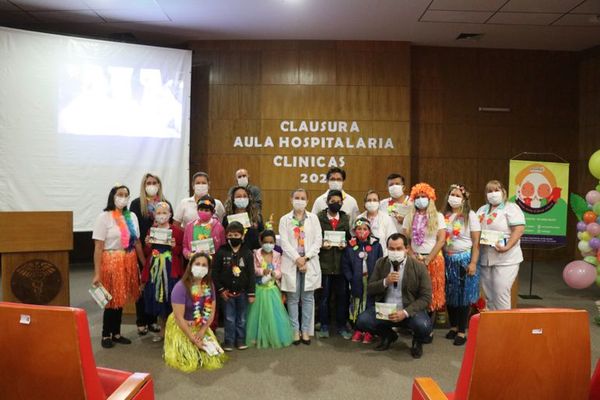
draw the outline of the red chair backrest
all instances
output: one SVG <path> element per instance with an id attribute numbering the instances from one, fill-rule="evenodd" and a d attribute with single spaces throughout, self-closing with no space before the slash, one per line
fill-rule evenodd
<path id="1" fill-rule="evenodd" d="M 91 347 L 87 318 L 84 310 L 67 307 L 43 306 L 0 302 L 0 400 L 45 398 L 105 400 L 106 396 L 100 384 Z"/>
<path id="2" fill-rule="evenodd" d="M 554 309 L 518 309 L 507 311 L 489 311 L 473 317 L 471 321 L 469 336 L 461 369 L 456 388 L 454 400 L 479 399 L 523 399 L 566 400 L 573 399 L 582 400 L 588 398 L 590 374 L 590 349 L 589 322 L 587 312 L 582 310 Z"/>

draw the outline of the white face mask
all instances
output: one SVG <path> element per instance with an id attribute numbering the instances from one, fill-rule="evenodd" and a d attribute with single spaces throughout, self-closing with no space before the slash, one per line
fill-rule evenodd
<path id="1" fill-rule="evenodd" d="M 501 204 L 503 200 L 503 194 L 500 190 L 495 192 L 491 192 L 487 193 L 487 199 L 490 204 L 495 206 Z"/>
<path id="2" fill-rule="evenodd" d="M 271 253 L 274 249 L 275 245 L 271 243 L 266 243 L 262 244 L 262 249 L 267 253 Z"/>
<path id="3" fill-rule="evenodd" d="M 373 201 L 368 201 L 367 203 L 366 201 L 365 207 L 369 212 L 373 212 L 379 209 L 379 202 Z"/>
<path id="4" fill-rule="evenodd" d="M 389 260 L 393 262 L 394 261 L 401 262 L 405 259 L 406 255 L 405 251 L 403 250 L 400 251 L 388 250 L 388 256 Z"/>
<path id="5" fill-rule="evenodd" d="M 248 177 L 239 177 L 241 178 L 237 178 L 238 185 L 243 187 L 247 187 L 247 186 L 249 182 Z"/>
<path id="6" fill-rule="evenodd" d="M 249 202 L 249 198 L 244 197 L 242 198 L 236 198 L 234 199 L 234 203 L 237 208 L 244 209 L 248 207 Z"/>
<path id="7" fill-rule="evenodd" d="M 197 196 L 201 197 L 208 194 L 208 184 L 195 184 L 194 187 L 194 194 Z"/>
<path id="8" fill-rule="evenodd" d="M 460 207 L 463 203 L 463 198 L 456 196 L 450 195 L 448 198 L 448 203 L 452 208 L 456 208 Z"/>
<path id="9" fill-rule="evenodd" d="M 331 180 L 329 181 L 328 182 L 328 186 L 330 190 L 337 190 L 341 191 L 343 187 L 343 181 L 335 181 Z"/>
<path id="10" fill-rule="evenodd" d="M 395 184 L 388 187 L 388 189 L 389 193 L 392 198 L 398 198 L 402 196 L 403 194 L 403 185 L 399 185 Z"/>
<path id="11" fill-rule="evenodd" d="M 307 205 L 307 201 L 305 200 L 293 199 L 292 203 L 294 210 L 299 211 L 303 211 L 305 210 Z"/>
<path id="12" fill-rule="evenodd" d="M 167 222 L 168 222 L 170 215 L 160 214 L 156 215 L 155 216 L 155 221 L 159 224 L 163 224 Z"/>
<path id="13" fill-rule="evenodd" d="M 128 205 L 129 201 L 129 196 L 123 197 L 125 196 L 115 196 L 114 199 L 115 205 L 118 209 L 122 209 L 126 207 Z"/>
<path id="14" fill-rule="evenodd" d="M 424 197 L 420 197 L 420 198 L 415 199 L 414 203 L 417 208 L 420 209 L 425 209 L 428 207 L 429 203 L 429 199 Z"/>
<path id="15" fill-rule="evenodd" d="M 193 265 L 191 271 L 194 278 L 201 279 L 205 277 L 208 273 L 208 267 L 206 266 L 197 265 Z"/>
<path id="16" fill-rule="evenodd" d="M 154 184 L 150 184 L 152 185 L 146 185 L 145 187 L 145 191 L 147 195 L 152 197 L 156 195 L 157 194 L 159 190 L 159 186 Z"/>

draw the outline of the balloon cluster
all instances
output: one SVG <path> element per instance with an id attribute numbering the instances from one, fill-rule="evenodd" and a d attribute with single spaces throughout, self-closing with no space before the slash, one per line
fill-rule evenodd
<path id="1" fill-rule="evenodd" d="M 600 181 L 595 189 L 588 192 L 585 197 L 585 201 L 578 211 L 577 207 L 572 203 L 576 203 L 577 199 L 572 199 L 571 205 L 579 220 L 577 226 L 578 248 L 584 259 L 570 262 L 563 270 L 563 278 L 565 282 L 569 286 L 576 289 L 582 289 L 590 286 L 595 282 L 600 287 Z M 600 149 L 591 156 L 588 164 L 589 169 L 593 176 L 600 180 Z"/>

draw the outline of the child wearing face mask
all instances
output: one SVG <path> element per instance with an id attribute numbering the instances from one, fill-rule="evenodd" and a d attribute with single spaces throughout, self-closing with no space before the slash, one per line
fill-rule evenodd
<path id="1" fill-rule="evenodd" d="M 398 232 L 393 218 L 384 211 L 380 211 L 380 205 L 379 196 L 377 192 L 373 190 L 369 190 L 365 196 L 364 201 L 366 211 L 359 215 L 359 218 L 366 218 L 370 223 L 372 235 L 379 239 L 380 242 L 385 243 L 387 238 L 393 234 Z M 387 255 L 387 248 L 383 248 L 383 252 L 384 256 Z"/>
<path id="2" fill-rule="evenodd" d="M 141 182 L 139 196 L 132 201 L 130 207 L 131 212 L 135 214 L 139 222 L 140 234 L 140 239 L 143 240 L 154 223 L 155 210 L 156 206 L 159 202 L 167 202 L 172 209 L 171 205 L 166 199 L 162 190 L 162 183 L 159 177 L 150 173 L 145 173 Z M 138 335 L 143 336 L 147 334 L 149 330 L 153 332 L 159 332 L 160 327 L 156 322 L 156 318 L 152 313 L 147 313 L 144 306 L 145 302 L 142 295 L 136 302 L 136 324 L 138 328 Z M 139 264 L 140 274 L 144 266 Z"/>
<path id="3" fill-rule="evenodd" d="M 281 279 L 281 253 L 275 250 L 275 233 L 271 230 L 265 230 L 260 234 L 261 248 L 254 251 L 254 267 L 256 278 L 256 301 L 250 305 L 248 314 L 246 344 L 260 348 L 280 348 L 289 346 L 292 342 L 292 330 L 287 312 L 281 300 L 281 293 L 276 283 Z"/>
<path id="4" fill-rule="evenodd" d="M 146 259 L 141 276 L 143 291 L 142 295 L 145 312 L 154 318 L 159 317 L 160 325 L 160 334 L 154 337 L 153 341 L 160 341 L 164 336 L 164 330 L 166 318 L 172 312 L 170 300 L 172 289 L 183 273 L 182 264 L 182 249 L 183 231 L 178 227 L 170 222 L 172 214 L 170 206 L 167 202 L 160 202 L 155 205 L 154 228 L 171 229 L 172 233 L 172 238 L 169 244 L 150 243 L 150 230 L 145 239 L 144 252 Z"/>
<path id="5" fill-rule="evenodd" d="M 317 335 L 321 338 L 329 338 L 330 309 L 329 305 L 335 292 L 335 320 L 338 333 L 345 339 L 350 339 L 353 333 L 347 328 L 348 314 L 348 284 L 341 271 L 340 264 L 342 254 L 350 237 L 350 225 L 349 216 L 341 209 L 343 205 L 343 193 L 338 190 L 330 190 L 327 194 L 327 209 L 321 211 L 317 214 L 324 236 L 319 258 L 322 276 L 322 289 L 317 294 L 318 314 L 320 325 L 320 330 Z M 329 243 L 326 239 L 326 231 L 344 232 L 344 242 L 339 245 Z"/>
<path id="6" fill-rule="evenodd" d="M 241 186 L 233 187 L 229 197 L 225 204 L 226 215 L 223 219 L 222 224 L 226 229 L 228 225 L 228 216 L 230 215 L 242 213 L 247 213 L 251 224 L 249 227 L 245 227 L 244 240 L 244 245 L 252 251 L 261 247 L 258 234 L 264 230 L 263 219 L 249 189 Z"/>
<path id="7" fill-rule="evenodd" d="M 350 320 L 355 325 L 359 314 L 363 312 L 369 306 L 374 305 L 371 298 L 367 296 L 367 287 L 368 281 L 374 269 L 376 261 L 383 256 L 383 250 L 379 240 L 371 234 L 371 227 L 368 219 L 359 217 L 355 222 L 352 230 L 354 237 L 349 241 L 348 245 L 345 249 L 341 259 L 341 268 L 345 278 L 350 284 L 350 307 L 351 311 Z M 352 338 L 352 342 L 360 342 L 367 344 L 371 343 L 373 339 L 373 335 L 369 332 L 365 332 L 355 329 Z"/>
<path id="8" fill-rule="evenodd" d="M 227 226 L 226 231 L 227 244 L 223 245 L 215 255 L 212 276 L 217 292 L 223 304 L 225 324 L 225 335 L 223 349 L 227 351 L 233 351 L 234 345 L 240 350 L 247 349 L 246 340 L 246 315 L 248 304 L 253 304 L 255 297 L 255 278 L 253 254 L 247 247 L 243 245 L 244 228 L 241 223 L 235 221 Z"/>
<path id="9" fill-rule="evenodd" d="M 183 240 L 183 254 L 186 259 L 189 259 L 193 253 L 191 245 L 192 241 L 208 239 L 211 238 L 213 241 L 215 252 L 225 243 L 225 230 L 219 221 L 215 216 L 215 201 L 210 195 L 205 195 L 200 198 L 197 205 L 198 217 L 195 221 L 191 222 L 186 225 Z"/>
<path id="10" fill-rule="evenodd" d="M 167 365 L 185 372 L 192 372 L 200 368 L 211 370 L 221 368 L 227 359 L 210 327 L 215 315 L 216 294 L 210 273 L 211 259 L 207 253 L 197 253 L 191 257 L 182 278 L 175 286 L 172 291 L 171 300 L 173 313 L 167 318 L 164 348 L 164 358 Z"/>

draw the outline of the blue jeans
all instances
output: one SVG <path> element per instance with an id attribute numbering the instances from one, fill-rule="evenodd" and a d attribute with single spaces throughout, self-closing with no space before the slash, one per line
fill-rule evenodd
<path id="1" fill-rule="evenodd" d="M 230 346 L 235 345 L 245 344 L 246 324 L 246 316 L 248 304 L 247 293 L 242 293 L 237 297 L 231 298 L 224 302 L 224 314 L 225 324 L 224 340 L 225 344 Z"/>
<path id="2" fill-rule="evenodd" d="M 301 273 L 297 270 L 296 279 L 296 292 L 286 292 L 287 298 L 287 306 L 291 324 L 294 331 L 295 332 L 309 333 L 312 324 L 314 303 L 314 291 L 305 291 L 304 286 L 305 274 Z M 301 303 L 301 324 L 299 324 L 299 314 L 298 310 L 300 301 Z"/>
<path id="3" fill-rule="evenodd" d="M 393 335 L 392 327 L 396 326 L 410 329 L 413 333 L 413 338 L 418 341 L 423 342 L 431 333 L 433 329 L 432 322 L 426 311 L 419 311 L 413 316 L 396 323 L 390 321 L 377 319 L 375 315 L 375 305 L 369 307 L 357 317 L 356 330 L 370 332 L 385 337 Z"/>
<path id="4" fill-rule="evenodd" d="M 319 318 L 321 325 L 321 329 L 327 328 L 330 322 L 329 315 L 329 306 L 331 294 L 335 291 L 336 317 L 336 326 L 338 330 L 345 328 L 348 318 L 348 296 L 347 281 L 343 275 L 324 275 L 322 277 L 322 289 L 321 298 L 319 304 Z"/>

